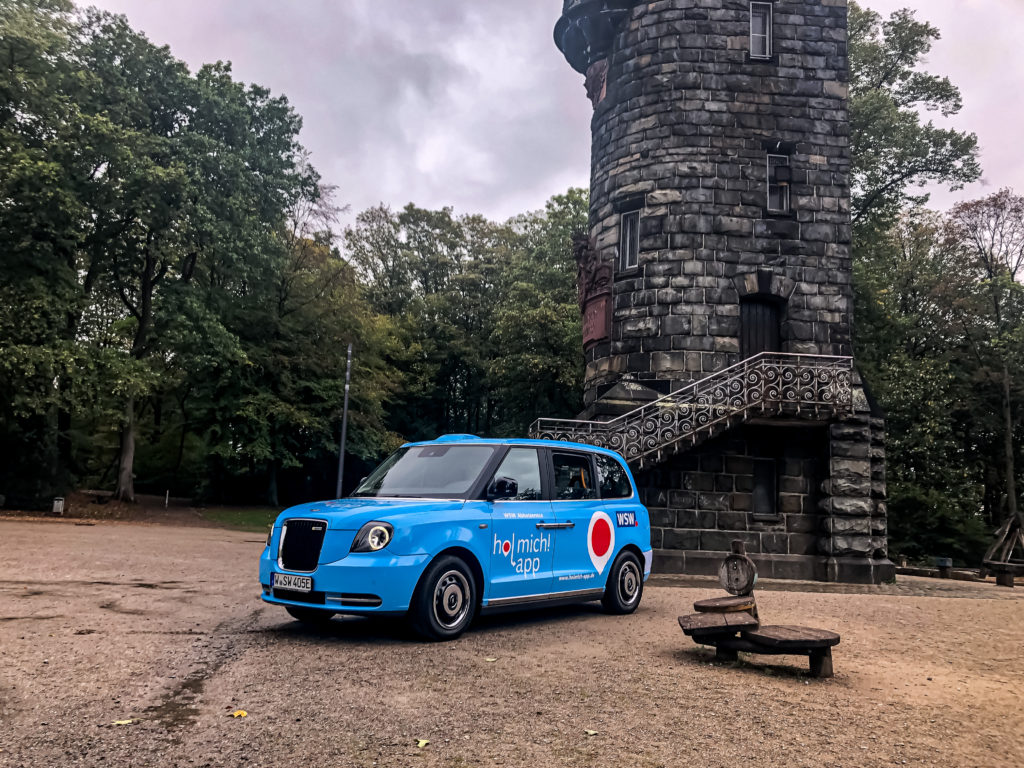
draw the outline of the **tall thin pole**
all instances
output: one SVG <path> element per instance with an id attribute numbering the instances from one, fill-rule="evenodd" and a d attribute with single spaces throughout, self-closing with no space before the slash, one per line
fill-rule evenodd
<path id="1" fill-rule="evenodd" d="M 343 415 L 339 453 L 338 469 L 335 498 L 341 498 L 342 494 L 342 487 L 344 468 L 347 431 L 348 409 L 351 373 L 353 344 L 349 342 L 347 353 L 347 362 L 346 377 L 344 391 L 344 400 Z"/>

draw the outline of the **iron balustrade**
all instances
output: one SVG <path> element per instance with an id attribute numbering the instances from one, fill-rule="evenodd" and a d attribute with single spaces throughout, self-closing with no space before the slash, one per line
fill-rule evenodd
<path id="1" fill-rule="evenodd" d="M 642 466 L 653 453 L 659 461 L 667 450 L 677 450 L 683 442 L 691 447 L 708 439 L 720 431 L 754 416 L 791 410 L 799 413 L 809 408 L 818 413 L 825 410 L 830 416 L 853 412 L 853 357 L 761 353 L 726 369 L 690 383 L 670 394 L 609 421 L 539 419 L 531 426 L 530 435 L 534 438 L 583 443 L 615 450 L 631 464 Z"/>

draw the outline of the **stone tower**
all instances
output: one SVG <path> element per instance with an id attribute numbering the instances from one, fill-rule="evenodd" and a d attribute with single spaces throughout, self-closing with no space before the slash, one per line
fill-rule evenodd
<path id="1" fill-rule="evenodd" d="M 554 38 L 571 66 L 585 76 L 587 94 L 593 103 L 590 231 L 576 241 L 584 331 L 586 411 L 579 422 L 538 422 L 535 433 L 609 445 L 623 452 L 635 469 L 651 513 L 657 564 L 663 570 L 711 573 L 734 538 L 743 539 L 765 576 L 877 582 L 895 573 L 886 555 L 884 425 L 853 366 L 847 27 L 847 0 L 656 0 L 565 0 Z"/>

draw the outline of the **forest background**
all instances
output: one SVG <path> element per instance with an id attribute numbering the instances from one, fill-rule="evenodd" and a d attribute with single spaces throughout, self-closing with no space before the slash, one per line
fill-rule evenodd
<path id="1" fill-rule="evenodd" d="M 582 409 L 582 349 L 571 235 L 587 228 L 587 192 L 575 188 L 552 197 L 543 209 L 498 222 L 448 209 L 371 207 L 342 229 L 343 194 L 323 182 L 298 140 L 302 122 L 284 97 L 235 81 L 229 64 L 210 64 L 194 72 L 117 16 L 76 8 L 67 0 L 0 0 L 0 493 L 7 508 L 37 508 L 75 488 L 107 488 L 128 501 L 138 492 L 169 493 L 209 502 L 289 504 L 333 495 L 348 343 L 355 344 L 345 489 L 400 443 L 455 432 L 521 437 L 536 417 L 571 417 Z M 1016 514 L 1024 369 L 1024 199 L 1007 189 L 942 213 L 928 210 L 924 185 L 962 186 L 981 177 L 975 135 L 944 127 L 963 105 L 956 85 L 922 67 L 939 31 L 907 10 L 886 18 L 851 2 L 851 127 L 856 310 L 855 351 L 869 389 L 888 414 L 890 548 L 913 559 L 939 554 L 977 565 L 997 524 Z"/>

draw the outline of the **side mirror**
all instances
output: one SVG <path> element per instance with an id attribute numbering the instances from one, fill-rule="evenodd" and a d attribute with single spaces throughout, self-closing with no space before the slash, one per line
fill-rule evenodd
<path id="1" fill-rule="evenodd" d="M 488 489 L 487 493 L 488 499 L 504 499 L 513 498 L 518 495 L 518 484 L 516 480 L 505 477 L 498 477 L 493 480 Z"/>

